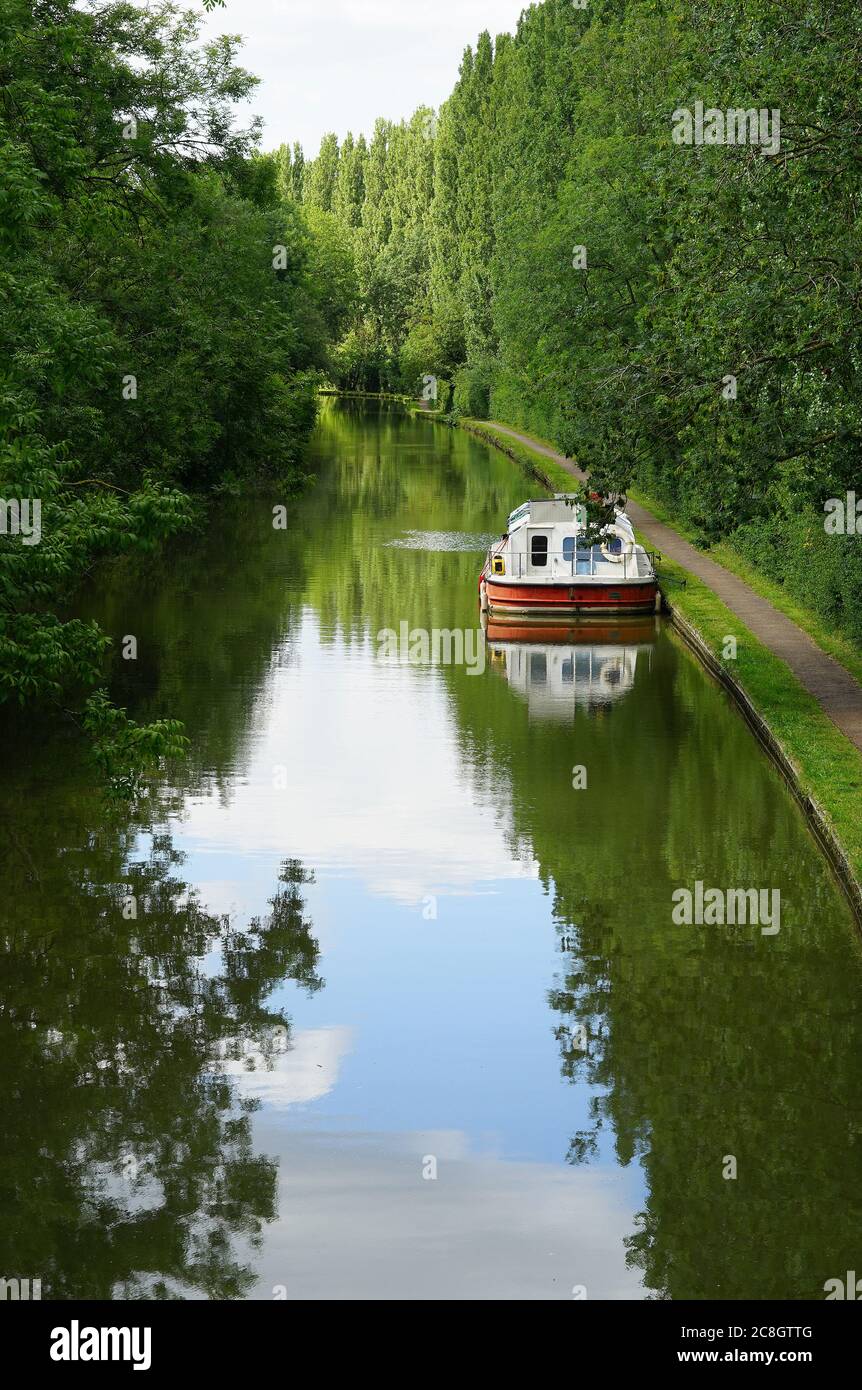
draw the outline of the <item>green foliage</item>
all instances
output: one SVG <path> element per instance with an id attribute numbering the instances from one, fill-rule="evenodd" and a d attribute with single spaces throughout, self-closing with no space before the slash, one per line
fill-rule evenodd
<path id="1" fill-rule="evenodd" d="M 337 137 L 333 132 L 323 137 L 318 156 L 315 161 L 305 166 L 303 189 L 303 200 L 308 206 L 329 213 L 332 209 L 339 164 L 339 149 Z"/>
<path id="2" fill-rule="evenodd" d="M 551 436 L 589 470 L 597 487 L 626 489 L 633 479 L 659 498 L 708 545 L 727 537 L 753 561 L 830 619 L 862 638 L 858 601 L 862 559 L 858 548 L 823 534 L 823 501 L 854 485 L 861 434 L 858 346 L 859 245 L 855 222 L 860 170 L 851 148 L 858 117 L 858 84 L 851 74 L 862 40 L 859 11 L 853 5 L 797 0 L 776 13 L 768 3 L 703 4 L 692 8 L 629 2 L 596 6 L 579 19 L 552 2 L 533 12 L 498 62 L 514 98 L 526 85 L 531 98 L 507 109 L 529 140 L 510 142 L 508 164 L 499 167 L 494 306 L 503 361 L 493 412 Z M 767 156 L 752 146 L 680 146 L 671 139 L 671 113 L 700 99 L 706 106 L 781 109 L 781 155 Z M 555 88 L 568 128 L 531 97 Z M 544 186 L 535 183 L 548 142 L 556 149 Z M 576 244 L 586 247 L 587 269 L 571 267 Z M 737 399 L 722 394 L 729 375 L 737 377 Z"/>
<path id="3" fill-rule="evenodd" d="M 455 375 L 453 397 L 454 407 L 461 414 L 479 419 L 488 419 L 490 407 L 491 368 L 489 363 L 485 362 L 470 365 L 460 369 Z"/>
<path id="4" fill-rule="evenodd" d="M 199 44 L 200 19 L 170 3 L 141 9 L 118 0 L 77 5 L 70 0 L 9 0 L 0 16 L 0 493 L 0 702 L 79 701 L 99 679 L 106 640 L 95 626 L 60 613 L 78 583 L 99 561 L 128 550 L 152 553 L 165 539 L 191 526 L 198 508 L 188 494 L 216 491 L 268 474 L 290 488 L 303 481 L 303 450 L 314 422 L 316 375 L 328 365 L 328 340 L 341 334 L 355 292 L 351 252 L 337 224 L 306 215 L 281 193 L 296 164 L 257 154 L 258 123 L 237 129 L 232 108 L 251 93 L 256 81 L 237 64 L 233 37 Z M 89 704 L 84 719 L 102 765 L 120 786 L 133 787 L 133 753 L 143 766 L 156 748 L 176 752 L 176 730 L 168 723 L 114 731 L 107 756 L 106 706 Z M 39 504 L 41 535 L 29 541 L 6 521 L 6 502 Z"/>
<path id="5" fill-rule="evenodd" d="M 417 392 L 417 380 L 443 365 L 445 352 L 423 306 L 429 283 L 430 259 L 429 211 L 433 190 L 434 162 L 434 114 L 429 108 L 420 108 L 408 123 L 378 120 L 370 143 L 349 133 L 340 148 L 334 135 L 325 135 L 317 158 L 304 164 L 302 201 L 305 207 L 332 212 L 345 235 L 356 265 L 357 291 L 342 296 L 352 318 L 340 346 L 330 357 L 330 374 L 336 384 L 350 390 Z"/>
<path id="6" fill-rule="evenodd" d="M 306 205 L 302 211 L 304 224 L 310 234 L 305 259 L 305 270 L 309 304 L 315 317 L 315 327 L 309 326 L 308 338 L 315 348 L 316 360 L 330 364 L 329 346 L 341 338 L 358 305 L 359 291 L 350 233 L 332 213 Z"/>
<path id="7" fill-rule="evenodd" d="M 107 780 L 113 794 L 120 799 L 132 799 L 142 788 L 145 773 L 154 770 L 165 760 L 182 758 L 189 745 L 182 724 L 175 720 L 159 720 L 143 726 L 130 719 L 124 710 L 112 703 L 103 689 L 88 697 L 84 711 L 84 727 L 91 736 L 94 759 Z"/>
<path id="8" fill-rule="evenodd" d="M 860 384 L 860 82 L 862 11 L 850 0 L 745 0 L 594 0 L 582 10 L 566 0 L 547 0 L 524 11 L 515 36 L 483 36 L 465 53 L 456 87 L 436 118 L 425 110 L 398 126 L 380 120 L 364 157 L 361 212 L 357 221 L 360 182 L 354 178 L 350 200 L 332 203 L 337 216 L 353 228 L 362 301 L 344 356 L 344 384 L 411 389 L 425 372 L 457 379 L 455 408 L 523 426 L 576 456 L 603 495 L 637 484 L 661 500 L 706 546 L 726 541 L 825 619 L 862 641 L 862 545 L 823 533 L 823 501 L 859 487 L 862 399 Z M 779 110 L 781 147 L 771 154 L 751 144 L 687 145 L 674 143 L 674 111 L 703 107 Z M 334 152 L 328 136 L 315 184 L 327 179 Z M 736 399 L 727 396 L 728 377 L 736 377 Z M 577 247 L 586 251 L 586 265 L 575 267 Z"/>

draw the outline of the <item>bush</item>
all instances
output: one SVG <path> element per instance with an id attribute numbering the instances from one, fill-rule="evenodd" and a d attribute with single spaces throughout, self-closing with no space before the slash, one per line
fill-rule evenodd
<path id="1" fill-rule="evenodd" d="M 492 376 L 491 364 L 487 362 L 464 367 L 457 371 L 454 378 L 453 403 L 454 409 L 463 415 L 478 419 L 488 419 L 490 412 L 490 400 Z"/>
<path id="2" fill-rule="evenodd" d="M 806 509 L 790 516 L 782 514 L 741 527 L 728 538 L 731 545 L 766 576 L 783 584 L 791 595 L 830 624 L 846 632 L 857 642 L 862 642 L 862 549 L 856 536 L 831 536 L 824 531 L 823 514 Z"/>

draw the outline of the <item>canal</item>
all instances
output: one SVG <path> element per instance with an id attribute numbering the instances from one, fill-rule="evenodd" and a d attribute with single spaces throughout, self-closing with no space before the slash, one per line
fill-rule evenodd
<path id="1" fill-rule="evenodd" d="M 2 776 L 3 970 L 0 982 L 0 1107 L 2 1115 L 0 1274 L 42 1279 L 42 1298 L 814 1298 L 859 1262 L 862 1032 L 860 943 L 848 910 L 788 791 L 728 700 L 659 618 L 579 633 L 562 645 L 478 640 L 477 574 L 485 544 L 537 484 L 479 441 L 384 405 L 326 402 L 314 442 L 314 484 L 298 498 L 224 499 L 204 533 L 102 577 L 80 604 L 116 638 L 137 637 L 137 660 L 115 659 L 111 693 L 138 718 L 180 717 L 192 742 L 187 765 L 134 809 L 104 800 L 73 736 L 19 728 Z M 780 929 L 675 921 L 674 893 L 697 885 L 780 894 Z"/>

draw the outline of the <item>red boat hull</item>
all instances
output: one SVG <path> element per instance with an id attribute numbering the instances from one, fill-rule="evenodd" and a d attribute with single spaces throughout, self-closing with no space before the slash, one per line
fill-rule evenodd
<path id="1" fill-rule="evenodd" d="M 488 642 L 543 643 L 578 645 L 643 645 L 656 641 L 655 616 L 650 615 L 630 615 L 628 621 L 622 620 L 614 614 L 567 620 L 562 614 L 556 623 L 545 619 L 539 624 L 526 618 L 521 622 L 511 619 L 500 621 L 489 615 L 485 630 Z"/>
<path id="2" fill-rule="evenodd" d="M 590 585 L 574 583 L 533 585 L 497 582 L 485 574 L 482 581 L 485 586 L 488 611 L 497 621 L 545 618 L 558 621 L 562 614 L 597 615 L 648 613 L 655 611 L 658 586 L 655 578 L 635 583 L 629 581 L 614 585 Z"/>

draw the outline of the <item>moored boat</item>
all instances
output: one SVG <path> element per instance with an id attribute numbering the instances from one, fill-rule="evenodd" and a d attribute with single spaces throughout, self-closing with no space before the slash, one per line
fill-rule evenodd
<path id="1" fill-rule="evenodd" d="M 586 510 L 577 496 L 557 493 L 554 497 L 527 501 L 510 514 L 505 534 L 489 548 L 479 581 L 481 609 L 497 622 L 558 622 L 563 615 L 598 616 L 654 612 L 658 599 L 658 584 L 652 557 L 636 542 L 631 522 L 623 510 L 617 508 L 614 521 L 603 528 L 597 541 L 588 542 Z"/>

